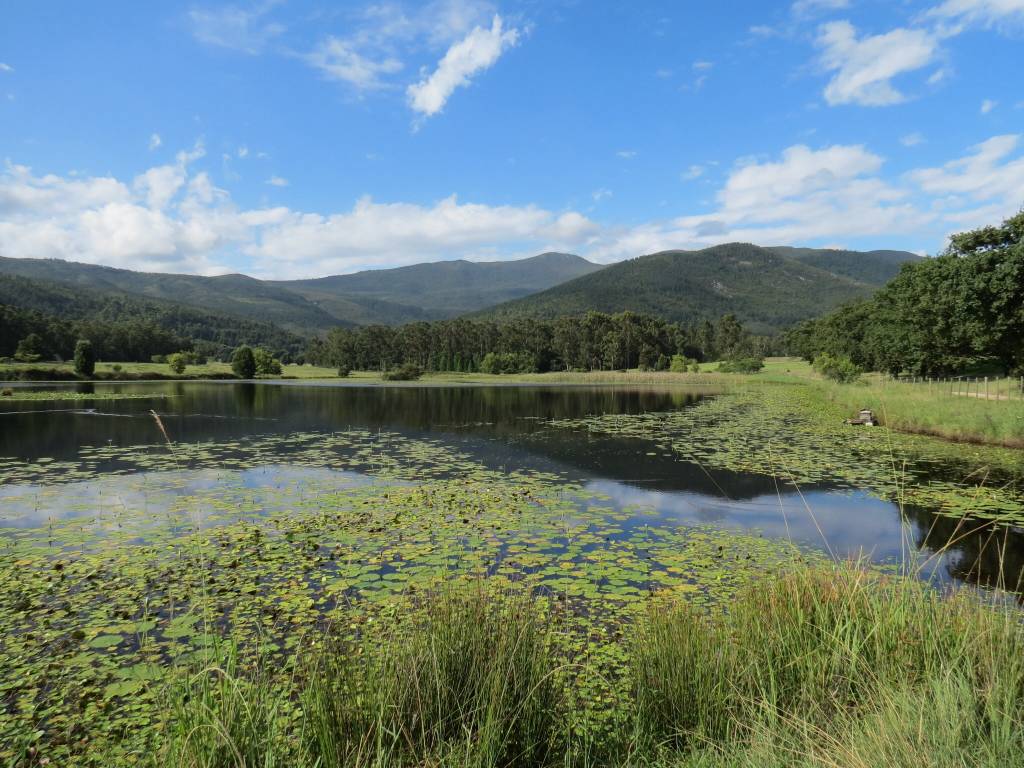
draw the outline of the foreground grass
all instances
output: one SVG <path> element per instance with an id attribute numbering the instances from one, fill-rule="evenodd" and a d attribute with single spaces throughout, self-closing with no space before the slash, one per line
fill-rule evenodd
<path id="1" fill-rule="evenodd" d="M 172 690 L 173 712 L 156 764 L 186 768 L 257 766 L 494 766 L 751 766 L 1007 766 L 1024 764 L 1024 635 L 1018 615 L 982 604 L 963 594 L 941 595 L 918 581 L 886 578 L 852 566 L 801 569 L 745 593 L 725 612 L 705 612 L 677 599 L 654 598 L 629 633 L 621 697 L 582 705 L 571 693 L 577 672 L 572 659 L 557 654 L 554 640 L 563 628 L 558 612 L 520 596 L 489 594 L 479 586 L 422 599 L 350 642 L 326 642 L 306 659 L 289 685 L 277 686 L 269 669 L 240 674 L 232 661 L 207 668 Z M 596 740 L 584 727 L 581 706 L 616 709 L 618 728 Z"/>

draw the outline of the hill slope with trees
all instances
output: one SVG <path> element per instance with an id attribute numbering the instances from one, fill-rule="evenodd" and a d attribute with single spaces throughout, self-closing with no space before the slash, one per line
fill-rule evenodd
<path id="1" fill-rule="evenodd" d="M 665 251 L 621 262 L 531 296 L 494 307 L 478 315 L 502 320 L 517 317 L 551 318 L 594 310 L 607 313 L 627 311 L 649 314 L 673 321 L 688 323 L 733 313 L 755 333 L 774 333 L 804 319 L 817 316 L 848 301 L 869 296 L 898 271 L 898 258 L 908 262 L 920 258 L 908 252 L 861 252 L 768 248 L 738 242 L 695 251 Z"/>
<path id="2" fill-rule="evenodd" d="M 569 280 L 601 270 L 601 266 L 571 254 L 549 252 L 525 259 L 501 262 L 472 262 L 461 260 L 419 264 L 391 269 L 371 270 L 310 280 L 284 281 L 276 284 L 299 294 L 335 315 L 349 318 L 358 324 L 384 323 L 389 324 L 429 319 L 442 319 L 478 310 L 544 290 Z"/>
<path id="3" fill-rule="evenodd" d="M 315 334 L 334 327 L 377 323 L 396 324 L 418 320 L 451 317 L 548 288 L 601 267 L 576 256 L 551 253 L 517 261 L 476 263 L 463 261 L 435 262 L 394 269 L 370 271 L 303 281 L 264 281 L 238 274 L 209 277 L 195 275 L 148 273 L 53 259 L 13 259 L 0 257 L 0 274 L 65 284 L 114 297 L 172 302 L 207 312 L 215 306 L 217 314 L 273 324 L 293 333 Z"/>

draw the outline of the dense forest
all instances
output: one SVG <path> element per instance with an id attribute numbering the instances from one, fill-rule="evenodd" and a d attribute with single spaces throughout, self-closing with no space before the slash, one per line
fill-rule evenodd
<path id="1" fill-rule="evenodd" d="M 812 361 L 825 353 L 834 358 L 847 358 L 862 369 L 925 376 L 948 375 L 985 367 L 1017 374 L 1024 373 L 1024 211 L 997 225 L 952 236 L 948 249 L 938 257 L 905 264 L 899 275 L 870 299 L 851 303 L 822 318 L 801 323 L 785 336 L 788 348 Z"/>
<path id="2" fill-rule="evenodd" d="M 98 291 L 64 283 L 0 274 L 0 357 L 13 356 L 18 343 L 29 333 L 37 334 L 44 342 L 42 359 L 68 359 L 78 337 L 91 339 L 99 359 L 127 362 L 149 361 L 152 356 L 193 349 L 208 357 L 227 360 L 233 349 L 242 344 L 261 346 L 271 350 L 281 359 L 289 359 L 300 353 L 306 344 L 306 339 L 269 323 L 228 316 L 167 301 Z"/>
<path id="3" fill-rule="evenodd" d="M 760 356 L 773 351 L 771 339 L 751 335 L 733 315 L 726 315 L 716 323 L 707 320 L 691 327 L 631 312 L 610 315 L 595 311 L 578 316 L 568 316 L 549 321 L 523 318 L 502 322 L 464 319 L 412 323 L 396 327 L 375 325 L 352 329 L 334 328 L 325 340 L 315 339 L 306 355 L 309 361 L 346 370 L 388 370 L 404 365 L 414 365 L 424 370 L 472 372 L 477 371 L 506 373 L 562 370 L 669 369 L 673 355 L 703 360 L 743 356 Z"/>

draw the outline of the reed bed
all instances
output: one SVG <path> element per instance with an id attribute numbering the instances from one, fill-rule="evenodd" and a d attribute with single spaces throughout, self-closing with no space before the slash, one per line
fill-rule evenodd
<path id="1" fill-rule="evenodd" d="M 254 677 L 234 676 L 230 665 L 190 678 L 190 695 L 177 694 L 167 747 L 158 757 L 159 764 L 180 768 L 263 767 L 448 766 L 463 768 L 525 768 L 529 766 L 708 766 L 1024 766 L 1024 634 L 1018 614 L 965 592 L 942 593 L 914 579 L 884 576 L 853 564 L 801 568 L 749 590 L 725 610 L 700 610 L 677 598 L 654 596 L 627 632 L 625 696 L 611 706 L 622 708 L 622 730 L 596 745 L 575 734 L 572 695 L 574 659 L 559 656 L 550 640 L 563 629 L 554 613 L 523 596 L 492 595 L 479 586 L 418 599 L 416 606 L 369 630 L 357 641 L 326 641 L 303 663 L 289 695 L 258 671 Z"/>

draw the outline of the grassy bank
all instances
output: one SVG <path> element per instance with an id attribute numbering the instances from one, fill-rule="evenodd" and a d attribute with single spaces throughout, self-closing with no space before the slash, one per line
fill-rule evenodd
<path id="1" fill-rule="evenodd" d="M 585 673 L 622 677 L 615 696 L 603 701 L 583 701 L 575 692 L 582 670 L 558 648 L 567 618 L 558 602 L 485 592 L 481 585 L 419 599 L 373 624 L 356 640 L 332 641 L 329 635 L 308 645 L 294 675 L 284 682 L 260 665 L 243 672 L 233 658 L 207 666 L 170 690 L 171 712 L 155 764 L 187 768 L 241 766 L 563 766 L 1004 766 L 1024 764 L 1024 634 L 1018 617 L 959 595 L 941 595 L 916 581 L 887 579 L 852 566 L 801 569 L 743 593 L 727 613 L 703 611 L 679 600 L 655 598 L 635 617 L 624 642 L 622 671 L 587 669 Z M 587 728 L 588 710 L 603 709 L 616 728 L 597 734 Z"/>
<path id="2" fill-rule="evenodd" d="M 868 379 L 864 383 L 845 385 L 822 383 L 822 388 L 827 401 L 851 413 L 861 408 L 871 408 L 881 417 L 883 424 L 897 431 L 930 435 L 959 441 L 996 444 L 1011 447 L 1024 447 L 1024 401 L 990 400 L 954 395 L 921 385 L 899 384 L 886 384 L 876 379 Z"/>
<path id="3" fill-rule="evenodd" d="M 183 380 L 206 379 L 235 379 L 229 363 L 211 362 L 201 365 L 189 365 L 182 374 L 175 374 L 167 364 L 101 362 L 96 364 L 93 380 Z M 35 380 L 82 380 L 75 374 L 72 362 L 60 363 L 12 363 L 0 367 L 0 381 Z M 313 379 L 337 378 L 337 370 L 317 366 L 292 364 L 283 366 L 281 376 L 268 378 Z"/>

